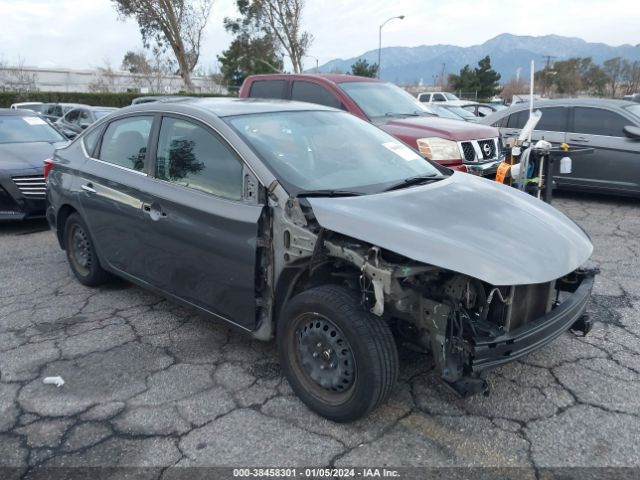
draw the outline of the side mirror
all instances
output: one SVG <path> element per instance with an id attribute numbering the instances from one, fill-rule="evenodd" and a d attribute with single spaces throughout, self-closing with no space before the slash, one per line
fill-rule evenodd
<path id="1" fill-rule="evenodd" d="M 623 131 L 627 137 L 631 138 L 632 139 L 640 139 L 640 127 L 632 126 L 624 126 Z"/>
<path id="2" fill-rule="evenodd" d="M 90 125 L 90 123 L 88 123 L 84 122 L 79 124 L 80 128 L 84 130 L 85 129 L 89 127 Z"/>

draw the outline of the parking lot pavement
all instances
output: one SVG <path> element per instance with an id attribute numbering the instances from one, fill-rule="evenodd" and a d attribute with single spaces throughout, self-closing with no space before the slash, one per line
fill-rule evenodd
<path id="1" fill-rule="evenodd" d="M 437 466 L 526 467 L 533 479 L 538 468 L 565 466 L 640 466 L 640 259 L 640 201 L 564 193 L 555 203 L 588 231 L 595 245 L 594 261 L 601 267 L 590 309 L 596 323 L 591 334 L 584 339 L 568 333 L 537 353 L 489 374 L 491 394 L 460 401 L 442 387 L 429 371 L 429 357 L 414 353 L 402 352 L 401 378 L 390 401 L 366 419 L 347 425 L 334 424 L 315 415 L 296 399 L 280 372 L 274 345 L 257 342 L 122 281 L 100 289 L 86 289 L 72 278 L 64 254 L 43 222 L 0 227 L 0 463 L 11 475 L 36 474 L 41 466 L 113 466 Z M 62 376 L 66 384 L 60 388 L 42 383 L 45 376 Z"/>

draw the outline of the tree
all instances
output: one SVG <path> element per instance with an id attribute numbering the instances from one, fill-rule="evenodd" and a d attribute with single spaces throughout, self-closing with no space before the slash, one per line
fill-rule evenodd
<path id="1" fill-rule="evenodd" d="M 4 91 L 6 88 L 6 90 L 18 92 L 33 92 L 38 90 L 37 85 L 37 75 L 29 71 L 25 66 L 25 62 L 23 58 L 18 58 L 17 62 L 13 65 L 10 65 L 0 56 L 0 85 Z"/>
<path id="2" fill-rule="evenodd" d="M 638 92 L 640 89 L 640 61 L 636 61 L 632 63 L 628 62 L 624 72 L 624 79 L 626 86 L 625 90 L 625 94 L 632 94 Z"/>
<path id="3" fill-rule="evenodd" d="M 486 98 L 488 99 L 494 96 L 499 90 L 499 82 L 501 75 L 491 68 L 491 63 L 490 58 L 488 55 L 478 62 L 478 67 L 474 70 L 477 86 L 477 98 Z"/>
<path id="4" fill-rule="evenodd" d="M 477 78 L 474 71 L 470 67 L 469 65 L 465 65 L 460 71 L 458 75 L 454 74 L 450 74 L 448 79 L 448 83 L 453 90 L 461 92 L 467 92 L 476 91 L 478 87 Z"/>
<path id="5" fill-rule="evenodd" d="M 235 38 L 230 45 L 228 49 L 218 56 L 224 81 L 228 85 L 239 87 L 247 76 L 256 74 L 275 73 L 281 72 L 283 68 L 283 63 L 276 50 L 272 39 L 267 35 L 255 38 L 251 38 L 249 35 L 243 34 Z"/>
<path id="6" fill-rule="evenodd" d="M 144 87 L 148 89 L 150 93 L 159 93 L 164 91 L 164 87 L 166 83 L 166 78 L 174 72 L 175 63 L 157 48 L 153 48 L 151 57 L 143 51 L 128 51 L 125 55 L 122 62 L 121 69 L 128 71 L 135 75 L 134 80 L 135 85 L 139 88 Z"/>
<path id="7" fill-rule="evenodd" d="M 621 82 L 624 72 L 628 65 L 628 62 L 620 57 L 616 57 L 604 61 L 603 65 L 603 69 L 609 80 L 609 93 L 611 97 L 615 97 Z"/>
<path id="8" fill-rule="evenodd" d="M 352 75 L 375 78 L 376 76 L 378 67 L 378 63 L 370 64 L 364 59 L 359 59 L 351 66 L 351 70 L 350 74 Z"/>
<path id="9" fill-rule="evenodd" d="M 145 48 L 149 48 L 153 45 L 161 50 L 170 47 L 174 54 L 178 65 L 180 74 L 188 91 L 193 91 L 193 84 L 191 80 L 191 74 L 199 60 L 201 43 L 213 0 L 112 0 L 117 11 L 122 17 L 131 17 L 135 18 L 139 26 Z"/>
<path id="10" fill-rule="evenodd" d="M 258 32 L 267 35 L 279 45 L 290 59 L 295 73 L 303 73 L 303 64 L 302 60 L 313 40 L 313 36 L 308 32 L 301 30 L 301 18 L 305 0 L 236 0 L 236 5 L 242 17 L 235 20 L 225 18 L 225 25 L 227 30 L 237 34 L 244 33 L 249 33 L 251 38 L 255 38 Z"/>

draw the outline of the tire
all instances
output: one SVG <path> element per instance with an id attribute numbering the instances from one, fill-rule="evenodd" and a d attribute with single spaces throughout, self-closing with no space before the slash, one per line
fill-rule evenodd
<path id="1" fill-rule="evenodd" d="M 396 346 L 390 328 L 383 319 L 365 311 L 357 294 L 343 287 L 328 285 L 310 289 L 297 295 L 285 306 L 278 324 L 278 351 L 282 369 L 293 390 L 308 407 L 320 415 L 335 422 L 350 422 L 367 415 L 387 399 L 397 379 L 398 371 L 398 358 Z"/>
<path id="2" fill-rule="evenodd" d="M 66 220 L 64 232 L 64 243 L 68 261 L 72 271 L 79 282 L 87 286 L 95 287 L 106 283 L 110 278 L 110 274 L 102 268 L 96 253 L 94 243 L 89 233 L 89 231 L 85 223 L 78 213 L 72 213 Z"/>

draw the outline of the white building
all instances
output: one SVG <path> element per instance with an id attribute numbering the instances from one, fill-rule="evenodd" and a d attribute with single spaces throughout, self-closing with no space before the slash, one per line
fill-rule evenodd
<path id="1" fill-rule="evenodd" d="M 129 92 L 172 94 L 184 90 L 183 82 L 180 76 L 156 74 L 148 75 L 134 74 L 124 71 L 100 69 L 92 70 L 81 70 L 61 68 L 16 67 L 0 66 L 0 90 L 18 90 L 68 92 L 90 92 L 94 91 Z M 192 82 L 196 93 L 209 93 L 224 94 L 228 93 L 225 87 L 217 83 L 210 77 L 192 76 Z"/>

